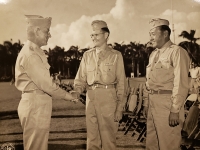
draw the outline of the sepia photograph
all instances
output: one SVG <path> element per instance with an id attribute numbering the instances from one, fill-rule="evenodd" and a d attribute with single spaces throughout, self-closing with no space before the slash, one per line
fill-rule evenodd
<path id="1" fill-rule="evenodd" d="M 200 0 L 0 0 L 0 150 L 200 150 Z"/>

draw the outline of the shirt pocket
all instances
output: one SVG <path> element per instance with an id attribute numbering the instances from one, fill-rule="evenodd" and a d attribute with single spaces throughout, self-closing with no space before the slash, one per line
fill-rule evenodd
<path id="1" fill-rule="evenodd" d="M 161 60 L 155 65 L 155 69 L 156 75 L 155 75 L 157 80 L 159 81 L 157 82 L 163 82 L 167 81 L 173 77 L 173 67 L 171 65 L 169 60 L 165 59 L 162 60 Z"/>
<path id="2" fill-rule="evenodd" d="M 107 83 L 114 82 L 115 78 L 115 65 L 112 63 L 105 63 L 103 67 L 103 71 L 102 76 L 103 81 Z"/>
<path id="3" fill-rule="evenodd" d="M 92 84 L 94 82 L 95 74 L 95 70 L 96 70 L 94 65 L 87 65 L 87 69 L 86 67 L 87 73 L 87 80 L 89 84 Z"/>
<path id="4" fill-rule="evenodd" d="M 171 62 L 170 64 L 170 60 L 166 59 L 162 59 L 161 61 L 160 59 L 161 64 L 161 68 L 166 69 L 171 69 L 172 67 Z"/>

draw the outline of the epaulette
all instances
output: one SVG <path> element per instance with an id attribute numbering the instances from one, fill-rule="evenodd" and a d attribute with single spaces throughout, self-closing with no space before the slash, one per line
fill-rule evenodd
<path id="1" fill-rule="evenodd" d="M 111 49 L 112 52 L 117 53 L 118 51 L 114 49 Z"/>
<path id="2" fill-rule="evenodd" d="M 84 53 L 88 53 L 96 50 L 95 49 L 95 48 L 93 48 L 88 50 Z"/>
<path id="3" fill-rule="evenodd" d="M 111 53 L 112 52 L 116 54 L 120 54 L 121 52 L 117 50 L 113 49 L 111 49 Z"/>

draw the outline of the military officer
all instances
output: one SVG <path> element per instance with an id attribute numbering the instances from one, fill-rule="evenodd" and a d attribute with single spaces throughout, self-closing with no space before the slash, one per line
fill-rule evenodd
<path id="1" fill-rule="evenodd" d="M 27 37 L 28 39 L 19 54 L 16 63 L 15 72 L 15 76 L 16 80 L 15 85 L 18 90 L 22 91 L 22 95 L 21 100 L 18 107 L 18 113 L 20 121 L 22 126 L 23 132 L 23 142 L 25 150 L 47 150 L 48 146 L 48 139 L 50 124 L 52 108 L 52 97 L 59 99 L 70 100 L 76 100 L 72 95 L 61 89 L 53 82 L 50 76 L 49 69 L 50 67 L 48 63 L 44 51 L 39 47 L 46 45 L 48 40 L 51 36 L 49 30 L 51 23 L 51 18 L 43 18 L 42 16 L 32 15 L 26 15 L 27 25 Z"/>
<path id="2" fill-rule="evenodd" d="M 86 115 L 87 137 L 87 150 L 101 149 L 108 150 L 116 150 L 116 133 L 118 129 L 118 122 L 122 116 L 122 110 L 124 105 L 124 101 L 125 80 L 125 76 L 123 60 L 122 56 L 120 52 L 113 49 L 108 46 L 107 42 L 110 32 L 108 28 L 107 23 L 101 20 L 96 20 L 91 23 L 92 28 L 92 32 L 91 37 L 94 44 L 95 48 L 85 52 L 81 61 L 79 69 L 75 78 L 74 84 L 75 90 L 81 93 L 87 88 L 86 101 Z"/>
<path id="3" fill-rule="evenodd" d="M 185 100 L 188 93 L 189 85 L 188 80 L 188 76 L 190 60 L 187 51 L 171 42 L 170 37 L 171 31 L 169 27 L 169 21 L 164 19 L 152 19 L 150 22 L 150 40 L 154 48 L 156 48 L 151 54 L 149 59 L 149 63 L 147 67 L 146 81 L 147 91 L 149 93 L 145 102 L 144 113 L 145 117 L 148 109 L 147 124 L 147 129 L 146 150 L 179 150 L 181 142 L 181 131 L 184 119 L 184 109 L 183 105 Z"/>

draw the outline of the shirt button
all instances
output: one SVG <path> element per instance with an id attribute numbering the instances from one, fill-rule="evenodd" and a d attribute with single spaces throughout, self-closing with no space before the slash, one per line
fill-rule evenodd
<path id="1" fill-rule="evenodd" d="M 155 63 L 156 63 L 156 62 L 155 61 Z"/>
<path id="2" fill-rule="evenodd" d="M 149 79 L 150 79 L 150 78 L 149 77 Z"/>
<path id="3" fill-rule="evenodd" d="M 152 69 L 151 71 L 153 71 Z"/>

